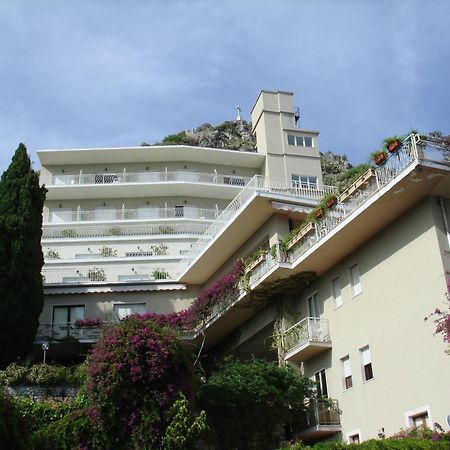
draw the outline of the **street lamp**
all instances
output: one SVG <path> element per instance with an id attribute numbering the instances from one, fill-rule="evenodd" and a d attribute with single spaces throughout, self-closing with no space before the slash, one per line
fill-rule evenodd
<path id="1" fill-rule="evenodd" d="M 46 353 L 48 349 L 49 351 L 49 342 L 45 341 L 44 341 L 41 346 L 41 347 L 43 351 L 43 364 L 47 363 L 46 362 Z"/>

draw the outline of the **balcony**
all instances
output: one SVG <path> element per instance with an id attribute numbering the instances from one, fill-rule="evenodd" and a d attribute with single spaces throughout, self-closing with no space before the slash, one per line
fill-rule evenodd
<path id="1" fill-rule="evenodd" d="M 117 224 L 111 225 L 107 224 L 83 225 L 81 224 L 77 225 L 67 224 L 69 225 L 49 226 L 43 227 L 42 240 L 65 239 L 79 239 L 102 238 L 114 239 L 131 238 L 139 238 L 145 236 L 162 236 L 166 237 L 177 236 L 195 236 L 202 235 L 208 227 L 208 223 L 172 223 L 169 225 L 165 223 L 127 224 Z"/>
<path id="2" fill-rule="evenodd" d="M 202 173 L 186 171 L 142 172 L 97 173 L 63 174 L 53 175 L 48 184 L 47 200 L 91 199 L 96 198 L 118 198 L 161 197 L 168 197 L 181 195 L 188 196 L 199 196 L 204 197 L 205 191 L 205 186 L 208 186 L 208 197 L 230 200 L 250 181 L 250 177 L 237 175 L 229 175 L 214 173 Z"/>
<path id="3" fill-rule="evenodd" d="M 78 327 L 71 323 L 58 324 L 54 323 L 40 323 L 36 333 L 35 341 L 36 343 L 49 342 L 72 342 L 77 341 L 81 343 L 94 343 L 100 338 L 103 332 L 103 326 L 107 325 L 107 322 L 100 326 Z"/>
<path id="4" fill-rule="evenodd" d="M 314 400 L 309 403 L 306 416 L 300 426 L 301 431 L 297 435 L 298 438 L 306 442 L 313 442 L 328 438 L 341 431 L 342 427 L 341 426 L 339 405 L 337 400 L 327 398 L 322 400 Z"/>
<path id="5" fill-rule="evenodd" d="M 283 333 L 282 340 L 282 344 L 285 355 L 285 360 L 298 362 L 307 360 L 326 350 L 331 349 L 332 345 L 330 338 L 328 320 L 314 317 L 307 317 L 289 328 Z"/>
<path id="6" fill-rule="evenodd" d="M 170 274 L 164 269 L 151 266 L 119 266 L 115 265 L 113 266 L 103 266 L 105 267 L 94 266 L 81 269 L 79 268 L 48 268 L 44 267 L 42 271 L 44 286 L 51 285 L 81 285 L 101 283 L 124 283 L 147 282 L 152 282 L 171 279 Z"/>
<path id="7" fill-rule="evenodd" d="M 212 173 L 202 173 L 187 171 L 169 171 L 155 172 L 151 171 L 139 172 L 127 172 L 125 168 L 122 172 L 112 173 L 108 172 L 96 173 L 83 173 L 81 170 L 79 174 L 60 174 L 52 176 L 51 186 L 74 185 L 93 185 L 112 184 L 117 183 L 121 184 L 126 183 L 154 183 L 177 182 L 211 184 L 218 184 L 240 186 L 244 186 L 250 181 L 250 177 Z"/>
<path id="8" fill-rule="evenodd" d="M 127 209 L 123 206 L 122 208 L 100 208 L 93 210 L 82 210 L 80 206 L 76 209 L 58 209 L 50 210 L 44 220 L 44 225 L 53 224 L 58 224 L 70 222 L 85 222 L 136 221 L 158 220 L 163 219 L 180 220 L 184 219 L 204 221 L 209 221 L 214 220 L 222 212 L 217 209 L 209 209 L 180 206 L 169 208 L 143 207 L 134 209 Z"/>

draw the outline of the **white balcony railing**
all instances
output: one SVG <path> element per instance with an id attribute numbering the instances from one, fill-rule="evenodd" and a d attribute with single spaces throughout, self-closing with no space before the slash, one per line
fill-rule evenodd
<path id="1" fill-rule="evenodd" d="M 158 183 L 177 182 L 209 184 L 217 184 L 235 186 L 244 186 L 250 181 L 250 177 L 235 175 L 230 175 L 214 173 L 201 173 L 189 171 L 168 171 L 156 172 L 152 171 L 138 172 L 127 172 L 125 168 L 122 172 L 110 173 L 111 172 L 95 173 L 83 173 L 82 171 L 78 174 L 60 174 L 52 176 L 51 186 L 78 185 L 100 185 L 120 183 L 128 183 L 132 184 L 139 183 Z"/>
<path id="2" fill-rule="evenodd" d="M 290 327 L 282 334 L 282 344 L 284 352 L 287 353 L 296 348 L 300 348 L 309 343 L 314 342 L 329 342 L 330 340 L 329 328 L 327 319 L 322 319 L 314 317 L 307 317 Z"/>
<path id="3" fill-rule="evenodd" d="M 65 211 L 61 214 L 59 209 L 48 211 L 47 217 L 44 217 L 44 225 L 72 222 L 128 221 L 129 220 L 137 221 L 167 219 L 189 219 L 205 221 L 215 220 L 221 211 L 217 209 L 205 209 L 201 208 L 178 206 L 180 207 L 166 208 L 143 207 L 134 209 L 118 208 L 101 208 L 93 210 L 83 210 L 79 207 L 71 211 Z"/>
<path id="4" fill-rule="evenodd" d="M 37 343 L 47 341 L 56 341 L 77 340 L 81 342 L 89 343 L 96 342 L 101 336 L 103 332 L 103 327 L 109 324 L 105 322 L 100 326 L 86 326 L 78 327 L 71 323 L 40 323 L 36 333 L 35 340 Z"/>
<path id="5" fill-rule="evenodd" d="M 157 236 L 163 235 L 172 236 L 180 235 L 184 236 L 203 235 L 209 224 L 201 223 L 172 223 L 169 225 L 166 223 L 149 223 L 145 224 L 126 224 L 104 225 L 71 225 L 49 226 L 43 227 L 42 240 L 55 239 L 105 238 L 109 237 L 113 238 L 124 237 Z"/>
<path id="6" fill-rule="evenodd" d="M 212 240 L 223 231 L 245 206 L 248 200 L 257 192 L 264 192 L 283 195 L 311 200 L 319 200 L 328 193 L 334 192 L 335 188 L 330 186 L 324 186 L 319 188 L 313 187 L 308 188 L 296 185 L 294 187 L 290 181 L 274 179 L 258 175 L 255 175 L 250 181 L 228 205 L 211 225 L 207 228 L 205 232 L 197 241 L 180 263 L 179 270 L 180 274 L 186 270 L 193 261 L 199 256 Z"/>
<path id="7" fill-rule="evenodd" d="M 95 266 L 83 268 L 48 268 L 44 266 L 42 273 L 44 285 L 55 284 L 87 284 L 103 282 L 107 283 L 118 282 L 126 282 L 147 281 L 164 280 L 172 278 L 166 270 L 159 267 L 151 266 L 138 265 L 116 266 L 104 266 Z"/>

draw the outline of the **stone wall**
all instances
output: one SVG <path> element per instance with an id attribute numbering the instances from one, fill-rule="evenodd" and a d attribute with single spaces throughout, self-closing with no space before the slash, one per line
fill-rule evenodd
<path id="1" fill-rule="evenodd" d="M 76 395 L 77 389 L 75 386 L 42 386 L 22 385 L 17 386 L 5 386 L 4 388 L 7 393 L 14 397 L 29 397 L 35 400 L 40 400 L 46 398 L 51 398 L 60 399 L 69 397 L 73 397 Z"/>

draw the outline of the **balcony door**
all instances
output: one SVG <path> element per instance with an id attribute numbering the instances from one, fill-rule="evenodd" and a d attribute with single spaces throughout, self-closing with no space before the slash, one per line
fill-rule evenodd
<path id="1" fill-rule="evenodd" d="M 319 301 L 317 292 L 314 293 L 314 294 L 309 297 L 308 298 L 308 303 L 309 317 L 317 318 L 320 317 Z"/>
<path id="2" fill-rule="evenodd" d="M 72 306 L 53 306 L 52 336 L 56 338 L 62 338 L 71 335 L 71 329 L 77 320 L 83 320 L 85 316 L 85 306 L 79 305 Z"/>

